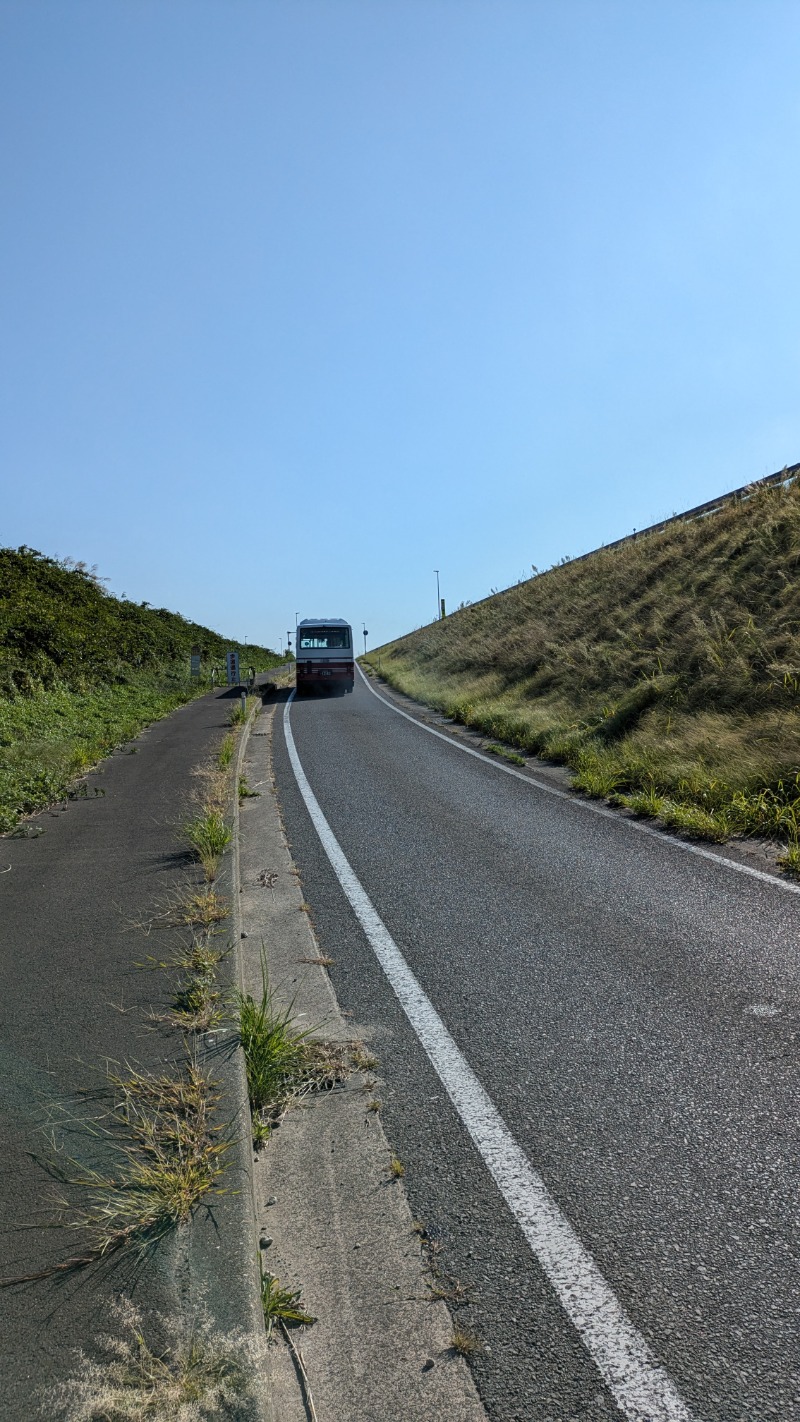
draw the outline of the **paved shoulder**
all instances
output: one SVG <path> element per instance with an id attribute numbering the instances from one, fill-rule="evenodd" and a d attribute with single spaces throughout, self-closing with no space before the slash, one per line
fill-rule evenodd
<path id="1" fill-rule="evenodd" d="M 80 1233 L 52 1229 L 55 1199 L 65 1192 L 53 1173 L 82 1174 L 110 1166 L 100 1125 L 109 1069 L 159 1071 L 181 1048 L 181 1035 L 166 1033 L 149 1015 L 163 1010 L 164 979 L 141 966 L 147 955 L 169 955 L 168 933 L 144 935 L 139 928 L 168 897 L 187 865 L 178 830 L 195 784 L 191 771 L 217 747 L 228 720 L 228 699 L 220 694 L 195 701 L 150 728 L 87 777 L 87 795 L 30 821 L 35 837 L 0 840 L 0 903 L 3 925 L 0 965 L 0 1138 L 2 1142 L 0 1278 L 37 1275 L 80 1249 Z M 37 1413 L 36 1392 L 60 1381 L 71 1371 L 75 1346 L 87 1348 L 108 1329 L 110 1304 L 120 1293 L 134 1298 L 149 1314 L 175 1315 L 186 1280 L 177 1276 L 183 1244 L 174 1238 L 154 1251 L 145 1265 L 137 1255 L 125 1253 L 102 1267 L 52 1276 L 2 1291 L 2 1415 L 9 1422 L 29 1422 Z"/>

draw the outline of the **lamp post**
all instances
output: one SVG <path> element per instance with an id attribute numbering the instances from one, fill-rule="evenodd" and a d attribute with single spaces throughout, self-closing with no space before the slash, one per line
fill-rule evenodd
<path id="1" fill-rule="evenodd" d="M 441 602 L 440 595 L 439 574 L 439 570 L 437 569 L 433 571 L 435 572 L 437 584 L 437 618 L 441 620 Z"/>
<path id="2" fill-rule="evenodd" d="M 362 629 L 364 644 L 364 655 L 366 658 L 367 648 L 367 643 L 368 631 L 366 628 L 364 623 L 362 621 Z"/>

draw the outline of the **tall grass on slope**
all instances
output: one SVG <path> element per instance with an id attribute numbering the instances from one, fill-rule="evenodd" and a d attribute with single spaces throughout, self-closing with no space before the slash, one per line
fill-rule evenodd
<path id="1" fill-rule="evenodd" d="M 571 766 L 577 788 L 660 819 L 671 828 L 692 837 L 722 840 L 736 834 L 766 836 L 789 845 L 788 868 L 796 859 L 800 815 L 800 486 L 764 489 L 706 519 L 683 523 L 552 570 L 385 646 L 368 658 L 391 684 L 493 739 Z"/>

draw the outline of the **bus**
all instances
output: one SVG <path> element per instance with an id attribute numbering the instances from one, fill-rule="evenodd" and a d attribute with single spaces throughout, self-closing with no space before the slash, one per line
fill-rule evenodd
<path id="1" fill-rule="evenodd" d="M 353 692 L 355 672 L 352 627 L 342 619 L 312 618 L 302 620 L 297 626 L 295 643 L 296 683 L 297 696 L 301 696 L 313 690 L 327 690 Z"/>

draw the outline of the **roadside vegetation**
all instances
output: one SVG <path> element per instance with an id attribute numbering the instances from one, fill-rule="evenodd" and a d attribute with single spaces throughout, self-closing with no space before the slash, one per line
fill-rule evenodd
<path id="1" fill-rule="evenodd" d="M 148 1341 L 143 1315 L 130 1301 L 122 1300 L 113 1307 L 114 1334 L 97 1339 L 103 1356 L 100 1362 L 79 1352 L 74 1373 L 43 1398 L 47 1416 L 64 1418 L 64 1422 L 196 1422 L 252 1414 L 247 1404 L 265 1400 L 263 1343 L 243 1330 L 226 1334 L 216 1330 L 208 1317 L 195 1318 L 188 1327 L 185 1321 L 160 1317 L 156 1322 L 168 1345 L 166 1350 Z"/>
<path id="2" fill-rule="evenodd" d="M 262 991 L 259 1000 L 246 993 L 239 993 L 237 999 L 240 1033 L 245 1062 L 251 1113 L 254 1146 L 258 1147 L 267 1141 L 275 1124 L 281 1121 L 288 1108 L 315 1090 L 330 1089 L 345 1078 L 356 1061 L 360 1043 L 339 1044 L 322 1041 L 312 1035 L 313 1029 L 298 1031 L 293 1023 L 291 1009 L 283 1009 L 276 1002 L 268 980 L 265 956 L 262 952 Z"/>
<path id="3" fill-rule="evenodd" d="M 677 834 L 720 842 L 735 836 L 759 836 L 778 842 L 782 865 L 795 874 L 800 866 L 800 486 L 758 488 L 710 517 L 677 524 L 557 567 L 372 652 L 365 661 L 395 687 L 500 743 L 571 767 L 576 788 L 658 821 Z"/>
<path id="4" fill-rule="evenodd" d="M 20 817 L 68 796 L 78 776 L 116 747 L 135 737 L 143 727 L 208 689 L 213 668 L 222 668 L 226 649 L 239 650 L 243 669 L 266 670 L 283 660 L 267 648 L 238 644 L 173 612 L 109 595 L 94 571 L 68 560 L 56 560 L 24 547 L 18 550 L 0 549 L 0 832 L 12 830 Z M 201 676 L 190 678 L 190 654 L 195 645 L 201 648 Z"/>

